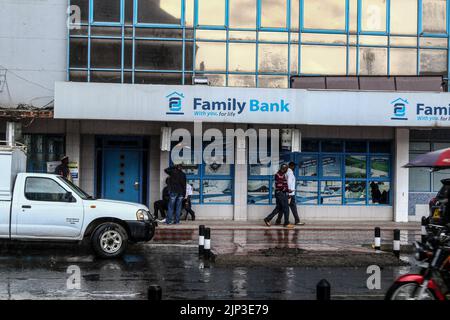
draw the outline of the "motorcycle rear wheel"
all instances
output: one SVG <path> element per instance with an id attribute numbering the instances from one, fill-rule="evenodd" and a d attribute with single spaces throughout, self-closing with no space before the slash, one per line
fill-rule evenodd
<path id="1" fill-rule="evenodd" d="M 390 288 L 386 294 L 385 300 L 419 300 L 418 297 L 414 297 L 412 296 L 415 291 L 419 286 L 419 284 L 415 282 L 403 282 L 401 283 L 394 283 Z M 438 300 L 433 292 L 433 291 L 427 288 L 423 296 L 420 300 Z"/>

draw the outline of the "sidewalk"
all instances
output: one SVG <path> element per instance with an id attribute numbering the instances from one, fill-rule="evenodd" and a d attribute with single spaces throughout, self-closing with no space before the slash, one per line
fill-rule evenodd
<path id="1" fill-rule="evenodd" d="M 366 231 L 370 230 L 374 230 L 375 227 L 379 227 L 383 230 L 392 230 L 396 229 L 413 231 L 420 230 L 420 223 L 418 222 L 399 223 L 386 221 L 328 221 L 309 221 L 305 220 L 306 225 L 300 226 L 295 226 L 295 230 L 362 230 Z M 271 225 L 273 226 L 268 227 L 261 221 L 237 221 L 205 220 L 197 220 L 193 221 L 190 220 L 186 221 L 182 221 L 177 225 L 167 225 L 164 223 L 159 223 L 157 227 L 162 229 L 185 230 L 198 230 L 199 225 L 204 225 L 212 229 L 219 230 L 259 230 L 282 229 L 287 229 L 282 226 Z"/>
<path id="2" fill-rule="evenodd" d="M 297 226 L 293 229 L 288 229 L 281 226 L 266 227 L 262 221 L 247 221 L 243 222 L 235 221 L 198 220 L 194 221 L 183 221 L 177 225 L 159 224 L 153 243 L 160 245 L 198 245 L 198 232 L 199 224 L 211 228 L 211 246 L 217 254 L 246 254 L 256 250 L 279 247 L 288 248 L 296 248 L 315 251 L 340 251 L 365 252 L 375 252 L 370 246 L 374 240 L 374 227 L 380 227 L 382 243 L 388 245 L 392 244 L 394 229 L 401 229 L 401 245 L 410 244 L 420 239 L 420 223 L 371 222 L 337 221 L 305 221 L 307 225 Z"/>

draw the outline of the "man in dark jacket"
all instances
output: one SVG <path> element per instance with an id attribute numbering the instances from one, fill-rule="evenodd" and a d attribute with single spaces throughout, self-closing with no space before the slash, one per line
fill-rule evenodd
<path id="1" fill-rule="evenodd" d="M 289 223 L 289 205 L 288 201 L 289 193 L 288 183 L 286 178 L 286 174 L 288 167 L 286 164 L 283 164 L 275 175 L 275 190 L 276 206 L 274 210 L 264 219 L 264 223 L 268 226 L 271 226 L 270 222 L 279 212 L 283 213 L 284 217 L 284 226 L 287 228 L 294 228 L 294 225 Z"/>
<path id="2" fill-rule="evenodd" d="M 180 218 L 182 206 L 182 202 L 185 197 L 186 193 L 186 176 L 182 169 L 181 165 L 177 165 L 174 167 L 170 167 L 165 169 L 165 173 L 169 175 L 167 186 L 168 186 L 169 195 L 169 199 L 168 210 L 166 220 L 166 224 L 177 224 L 180 222 Z M 172 222 L 173 217 L 175 221 Z M 175 217 L 173 216 L 175 212 Z"/>
<path id="3" fill-rule="evenodd" d="M 72 181 L 72 179 L 69 167 L 68 168 L 69 158 L 68 156 L 63 156 L 61 159 L 61 164 L 56 167 L 54 173 L 67 179 L 71 181 Z"/>

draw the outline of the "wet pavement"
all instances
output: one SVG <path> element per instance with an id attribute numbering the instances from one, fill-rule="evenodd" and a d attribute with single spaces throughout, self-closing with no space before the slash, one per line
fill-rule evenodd
<path id="1" fill-rule="evenodd" d="M 21 250 L 26 253 L 20 256 L 11 255 L 11 252 L 4 252 L 0 259 L 0 299 L 146 299 L 146 288 L 153 283 L 162 286 L 163 299 L 315 299 L 315 285 L 323 278 L 328 280 L 332 287 L 332 299 L 381 299 L 392 282 L 398 275 L 409 271 L 411 267 L 384 267 L 381 272 L 381 290 L 368 290 L 366 284 L 368 276 L 365 268 L 310 268 L 288 267 L 281 268 L 251 267 L 219 268 L 198 259 L 197 246 L 182 245 L 137 245 L 121 260 L 96 260 L 86 249 L 69 255 L 70 249 L 39 249 Z M 67 271 L 74 266 L 80 270 L 80 288 L 68 289 L 67 282 L 71 276 Z"/>
<path id="2" fill-rule="evenodd" d="M 2 246 L 0 250 L 0 299 L 146 299 L 147 286 L 157 284 L 163 288 L 163 299 L 315 299 L 315 285 L 324 277 L 331 283 L 333 299 L 382 299 L 389 286 L 398 275 L 408 272 L 412 267 L 384 267 L 381 272 L 381 290 L 367 290 L 366 280 L 370 276 L 366 272 L 367 267 L 354 268 L 336 267 L 281 267 L 251 266 L 221 267 L 199 260 L 197 243 L 198 235 L 196 226 L 189 228 L 159 228 L 153 242 L 133 246 L 121 260 L 97 260 L 88 248 L 71 245 L 51 246 L 39 244 L 18 244 Z M 335 230 L 317 228 L 288 230 L 281 228 L 242 228 L 235 230 L 213 226 L 212 232 L 212 247 L 216 253 L 242 255 L 254 250 L 277 247 L 298 248 L 313 250 L 355 250 L 359 252 L 374 251 L 360 246 L 372 242 L 373 232 L 368 228 L 364 230 Z M 419 231 L 412 229 L 402 231 L 403 244 L 420 238 Z M 385 244 L 392 240 L 392 231 L 387 230 L 382 234 Z M 76 273 L 71 276 L 73 269 L 80 272 L 79 288 L 75 286 Z"/>

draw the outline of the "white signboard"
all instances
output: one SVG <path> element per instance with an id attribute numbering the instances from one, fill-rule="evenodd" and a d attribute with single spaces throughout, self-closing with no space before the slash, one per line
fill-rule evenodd
<path id="1" fill-rule="evenodd" d="M 178 122 L 189 122 L 194 121 L 240 123 L 331 125 L 362 126 L 423 127 L 450 127 L 450 93 L 410 92 L 338 91 L 287 89 L 231 88 L 200 86 L 180 86 L 59 82 L 55 89 L 55 118 L 73 119 L 126 120 Z"/>

